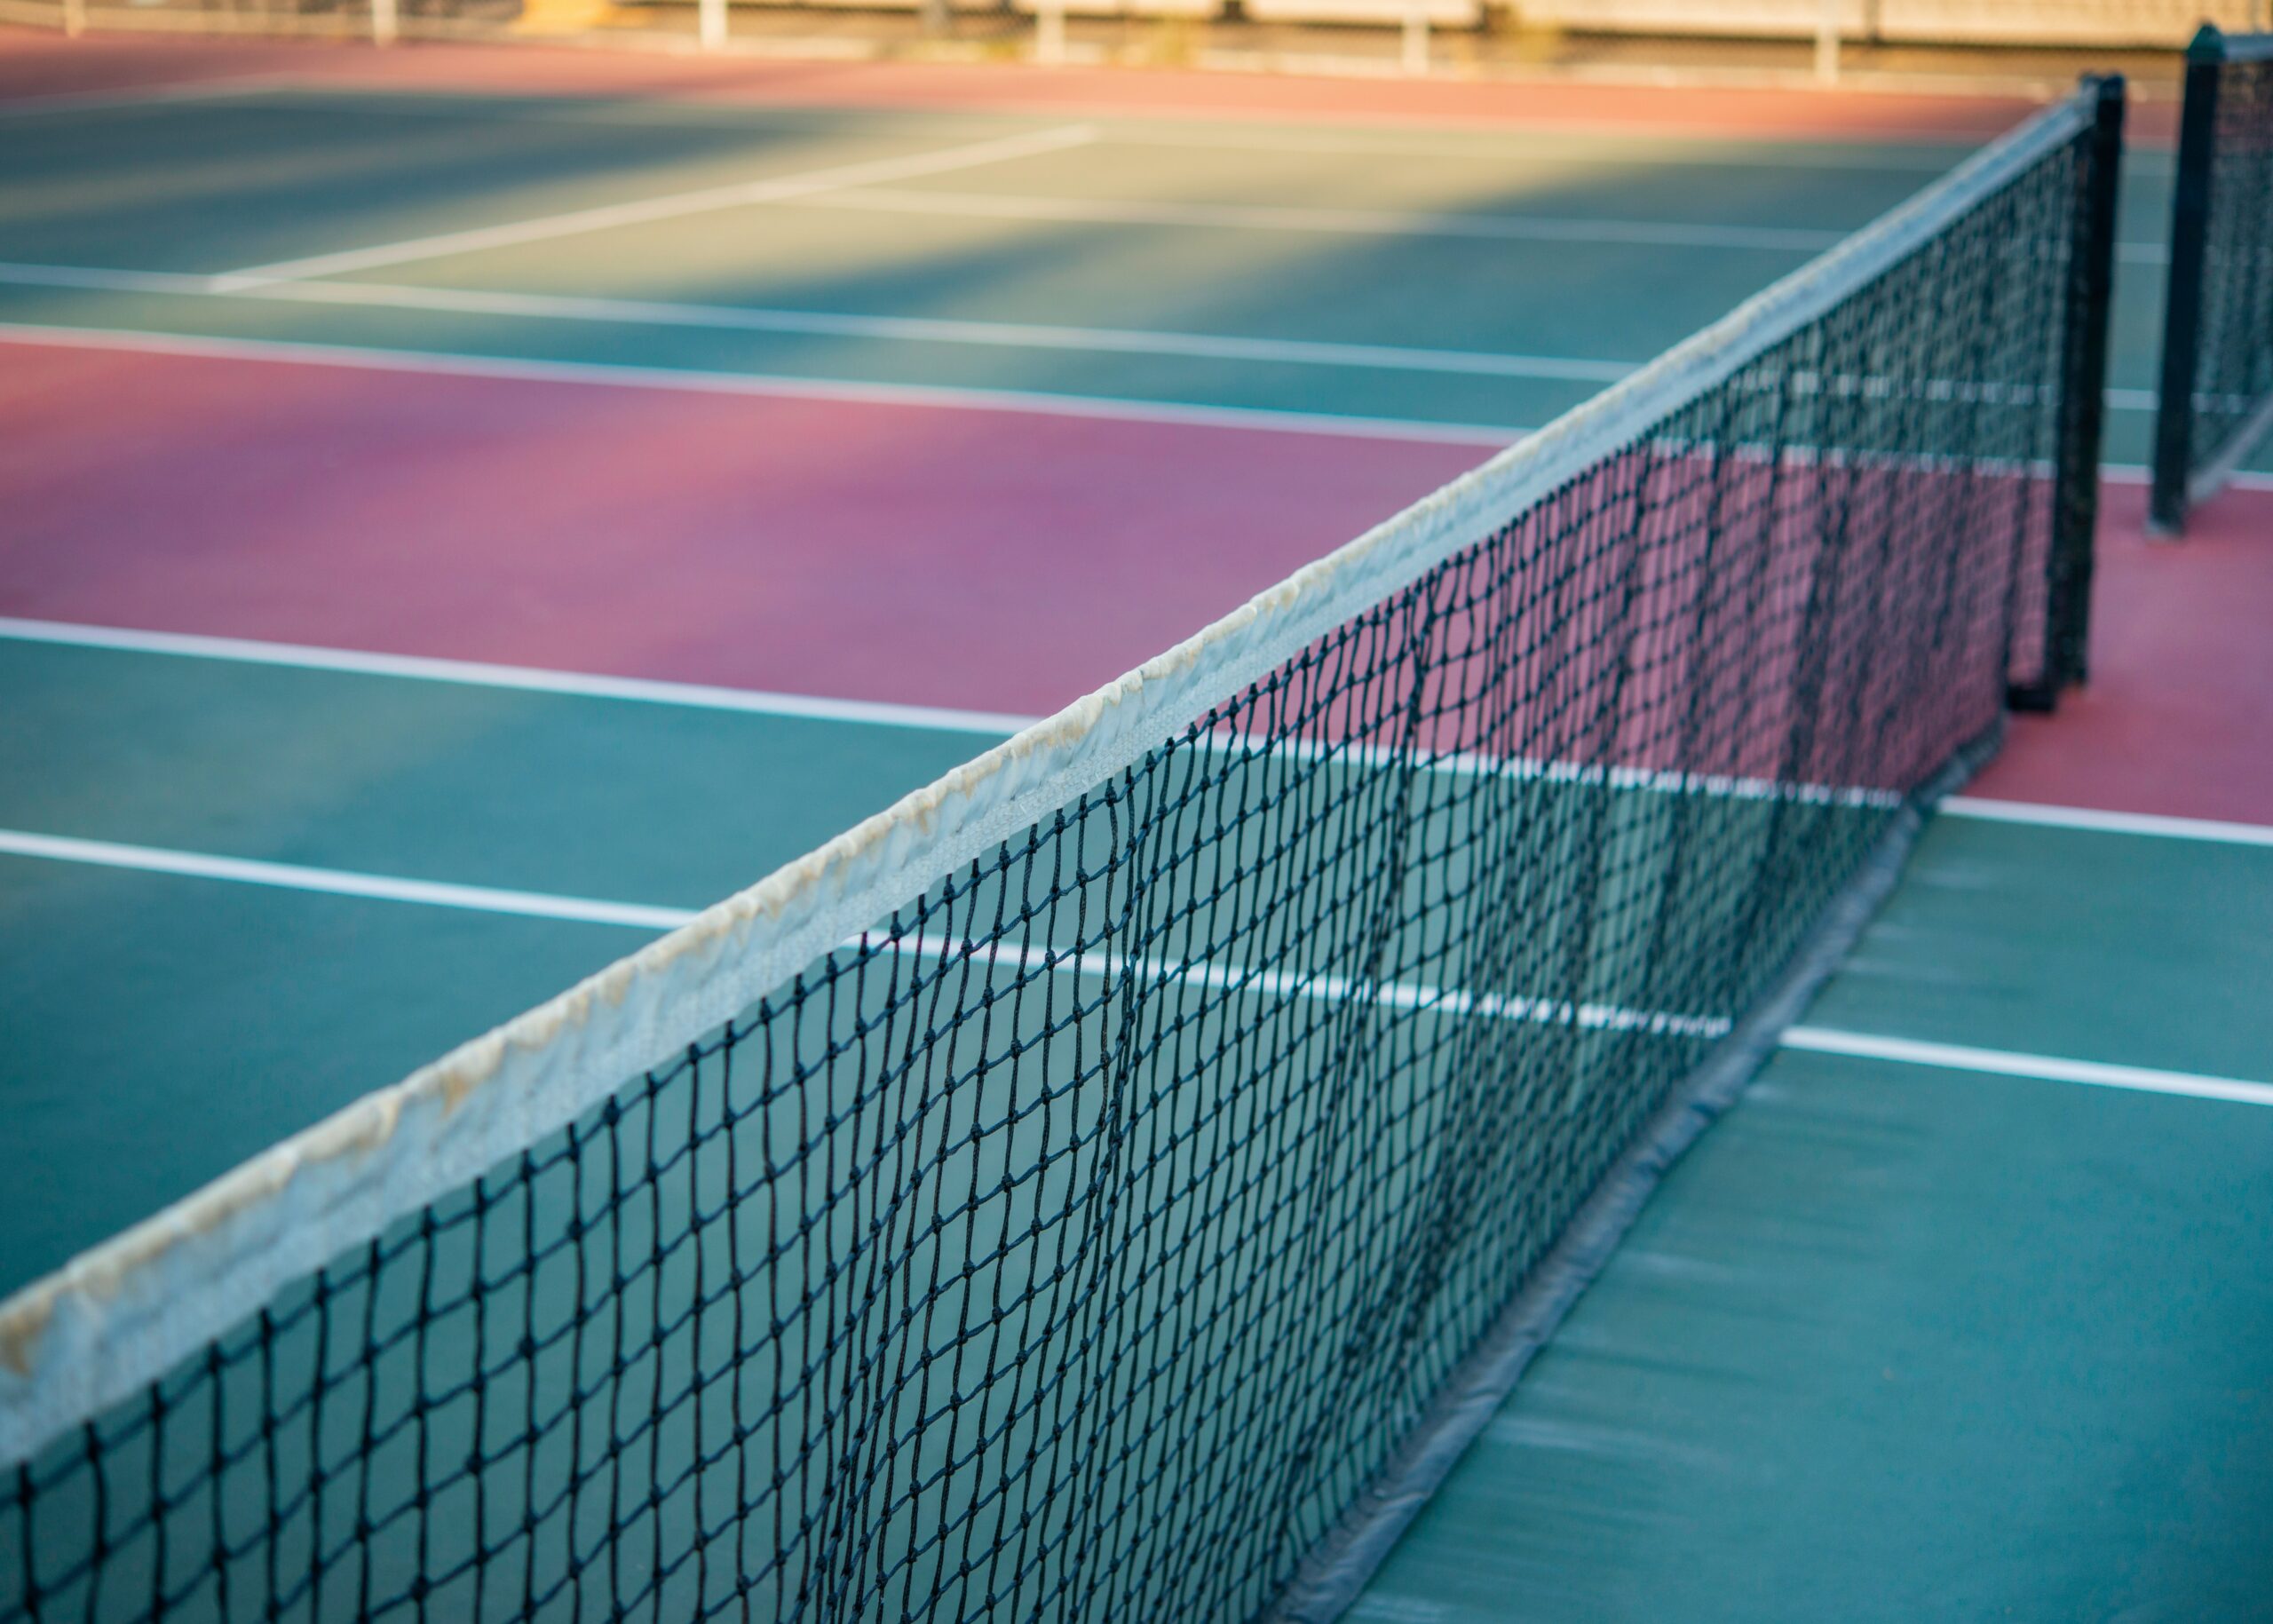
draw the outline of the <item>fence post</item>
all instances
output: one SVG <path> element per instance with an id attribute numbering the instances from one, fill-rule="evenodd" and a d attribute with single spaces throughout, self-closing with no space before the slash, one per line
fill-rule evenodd
<path id="1" fill-rule="evenodd" d="M 2166 316 L 2149 510 L 2149 531 L 2163 537 L 2176 537 L 2183 530 L 2191 472 L 2195 381 L 2198 371 L 2220 78 L 2225 55 L 2224 37 L 2214 25 L 2205 23 L 2188 48 L 2165 310 Z"/>
<path id="2" fill-rule="evenodd" d="M 86 25 L 85 0 L 62 0 L 62 27 L 67 37 L 77 37 L 85 32 Z"/>
<path id="3" fill-rule="evenodd" d="M 1045 66 L 1062 66 L 1065 60 L 1065 30 L 1066 18 L 1065 0 L 1040 0 L 1035 19 L 1037 29 L 1035 52 L 1037 61 Z"/>
<path id="4" fill-rule="evenodd" d="M 375 44 L 383 46 L 393 44 L 399 36 L 400 25 L 397 0 L 370 0 L 370 38 Z"/>
<path id="5" fill-rule="evenodd" d="M 1819 0 L 1815 50 L 1815 75 L 1818 81 L 1826 83 L 1836 83 L 1840 76 L 1841 7 L 1844 0 Z"/>
<path id="6" fill-rule="evenodd" d="M 1424 0 L 1407 0 L 1403 17 L 1401 62 L 1403 71 L 1409 75 L 1426 75 L 1430 65 L 1430 21 Z"/>
<path id="7" fill-rule="evenodd" d="M 698 0 L 698 37 L 701 47 L 706 51 L 715 51 L 725 47 L 728 37 L 728 19 L 726 0 Z"/>

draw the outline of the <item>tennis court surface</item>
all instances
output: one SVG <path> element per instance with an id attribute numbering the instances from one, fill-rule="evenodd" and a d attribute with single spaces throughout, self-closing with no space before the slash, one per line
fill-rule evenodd
<path id="1" fill-rule="evenodd" d="M 2259 1262 L 2273 1173 L 2273 462 L 2262 448 L 2168 546 L 2144 535 L 2176 108 L 2130 107 L 2095 448 L 2073 410 L 2095 104 L 744 63 L 531 50 L 124 44 L 0 35 L 0 1619 L 636 1617 L 1592 1619 L 2273 1617 L 2273 1285 Z M 2047 714 L 2006 715 L 2006 690 L 2057 688 L 2074 624 L 2059 561 L 2097 500 L 2088 677 Z M 572 1004 L 420 1068 L 603 970 Z"/>

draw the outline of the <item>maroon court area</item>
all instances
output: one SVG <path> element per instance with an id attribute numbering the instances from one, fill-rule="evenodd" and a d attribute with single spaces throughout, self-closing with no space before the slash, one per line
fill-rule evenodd
<path id="1" fill-rule="evenodd" d="M 9 342 L 0 352 L 0 477 L 11 519 L 0 543 L 0 614 L 957 709 L 1043 713 L 1113 677 L 1481 459 L 1488 448 L 1308 433 L 454 376 Z M 2273 493 L 2237 489 L 2203 507 L 2182 546 L 2147 543 L 2138 486 L 2109 485 L 2096 604 L 2093 682 L 2051 718 L 2016 717 L 2008 748 L 1974 786 L 1984 796 L 2134 812 L 2273 823 Z"/>
<path id="2" fill-rule="evenodd" d="M 2273 488 L 2231 488 L 2194 511 L 2182 543 L 2150 542 L 2144 530 L 2145 486 L 2127 478 L 2103 486 L 2088 685 L 2065 697 L 2056 716 L 2014 717 L 2006 747 L 1971 788 L 1978 796 L 2132 812 L 2273 824 Z"/>
<path id="3" fill-rule="evenodd" d="M 1053 710 L 1147 659 L 1489 455 L 1490 447 L 611 386 L 447 376 L 8 342 L 0 351 L 0 480 L 11 517 L 0 543 L 0 614 L 851 698 L 1030 714 Z"/>

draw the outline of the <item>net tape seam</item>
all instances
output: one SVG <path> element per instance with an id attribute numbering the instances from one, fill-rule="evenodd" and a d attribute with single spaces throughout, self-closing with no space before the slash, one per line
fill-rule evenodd
<path id="1" fill-rule="evenodd" d="M 294 1136 L 0 1303 L 0 1467 L 21 1462 L 64 1431 L 129 1397 L 335 1257 L 561 1129 L 963 865 L 1078 798 L 1328 632 L 1507 523 L 1910 255 L 1952 220 L 2090 126 L 2089 100 L 2080 95 L 2049 109 L 1957 166 L 1941 182 L 1603 393 L 1142 666 L 1009 740 L 551 1000 Z"/>

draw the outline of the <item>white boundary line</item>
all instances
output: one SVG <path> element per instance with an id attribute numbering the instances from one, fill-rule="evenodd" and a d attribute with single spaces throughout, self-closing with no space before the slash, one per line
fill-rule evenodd
<path id="1" fill-rule="evenodd" d="M 1273 339 L 1178 332 L 801 311 L 698 303 L 332 281 L 239 283 L 202 274 L 0 262 L 0 285 L 68 288 L 194 298 L 261 299 L 317 305 L 402 309 L 593 323 L 874 338 L 891 342 L 1190 357 L 1200 359 L 1597 383 L 1616 382 L 1644 363 L 1319 341 Z"/>
<path id="2" fill-rule="evenodd" d="M 1805 1026 L 1786 1028 L 1780 1045 L 1788 1050 L 2000 1075 L 2273 1106 L 2273 1083 L 2064 1058 L 1862 1034 Z"/>
<path id="3" fill-rule="evenodd" d="M 1734 1024 L 1726 1018 L 1511 995 L 1485 994 L 1413 983 L 1362 983 L 1340 976 L 1262 970 L 1234 963 L 1129 956 L 1105 949 L 981 941 L 930 935 L 875 939 L 875 947 L 899 956 L 1005 964 L 1021 973 L 1064 974 L 1086 978 L 1115 978 L 1132 970 L 1147 983 L 1183 983 L 1279 998 L 1304 998 L 1335 1003 L 1361 999 L 1391 1008 L 1608 1031 L 1643 1032 L 1709 1039 L 1724 1036 Z M 691 922 L 700 911 L 392 876 L 0 828 L 0 854 L 303 891 L 567 922 L 669 931 Z M 864 933 L 839 945 L 844 949 L 859 949 L 873 939 Z"/>
<path id="4" fill-rule="evenodd" d="M 433 657 L 399 655 L 268 641 L 0 616 L 0 639 L 324 670 L 864 725 L 976 733 L 1000 740 L 1034 725 L 1033 717 L 879 701 L 841 700 L 639 678 L 627 678 Z M 1333 741 L 1258 740 L 1233 733 L 1207 733 L 1197 739 L 1199 749 L 1284 752 L 1295 759 L 1340 759 L 1366 766 L 1410 766 L 1457 775 L 1506 774 L 1515 779 L 1667 794 L 1888 809 L 1902 804 L 1899 792 L 1866 787 L 1779 781 L 1764 778 L 1461 752 L 1409 755 L 1400 749 Z"/>
<path id="5" fill-rule="evenodd" d="M 311 277 L 430 259 L 758 203 L 777 202 L 839 187 L 912 178 L 1032 156 L 1089 143 L 1097 132 L 1088 124 L 1071 124 L 963 146 L 593 207 L 553 215 L 245 267 L 218 279 L 221 285 Z"/>
<path id="6" fill-rule="evenodd" d="M 2256 846 L 2273 847 L 2273 827 L 2236 822 L 2034 804 L 1961 796 L 1944 799 L 1940 809 L 1949 815 L 1981 820 L 2040 826 L 2096 832 Z"/>
<path id="7" fill-rule="evenodd" d="M 400 655 L 284 643 L 0 616 L 0 639 L 197 658 L 835 722 L 884 725 L 1006 737 L 1031 725 L 1034 718 L 1021 716 L 873 701 L 842 700 L 647 679 L 610 677 L 435 657 Z"/>
<path id="8" fill-rule="evenodd" d="M 661 931 L 675 929 L 696 916 L 697 910 L 615 903 L 527 891 L 418 880 L 0 828 L 0 854 L 258 885 L 268 887 L 577 923 L 631 926 Z"/>
<path id="9" fill-rule="evenodd" d="M 1525 427 L 1438 423 L 1232 407 L 1207 407 L 992 388 L 872 383 L 610 363 L 518 359 L 284 340 L 225 338 L 126 329 L 0 321 L 0 341 L 221 360 L 345 367 L 399 373 L 658 389 L 788 400 L 824 400 L 846 404 L 1005 412 L 1066 418 L 1305 434 L 1503 449 L 1532 432 Z"/>
<path id="10" fill-rule="evenodd" d="M 1006 737 L 1033 724 L 1032 717 L 890 702 L 845 700 L 651 679 L 613 677 L 438 657 L 401 655 L 271 641 L 0 616 L 0 639 L 214 660 L 835 722 Z M 2273 826 L 1955 796 L 1938 803 L 1939 813 L 1957 818 L 2145 836 L 2273 847 Z M 1778 785 L 1620 768 L 1606 770 L 1603 780 L 1621 788 L 1692 789 L 1752 799 L 1778 790 Z M 1447 758 L 1442 765 L 1475 770 L 1483 758 Z M 1867 792 L 1856 791 L 1847 798 L 1874 804 Z M 1584 774 L 1572 768 L 1562 774 L 1576 781 Z M 1495 766 L 1511 770 L 1524 764 L 1502 761 Z"/>
<path id="11" fill-rule="evenodd" d="M 877 186 L 852 188 L 787 201 L 793 207 L 976 218 L 1218 228 L 1404 238 L 1621 244 L 1811 254 L 1826 250 L 1850 233 L 1835 229 L 1737 226 L 1622 218 L 1397 210 L 1087 198 Z M 2115 252 L 2123 264 L 2166 265 L 2168 248 L 2160 242 L 2118 242 Z"/>
<path id="12" fill-rule="evenodd" d="M 1688 1037 L 1718 1037 L 1730 1028 L 1726 1018 L 1509 996 L 1482 998 L 1441 988 L 1396 983 L 1366 988 L 1342 978 L 1299 975 L 1208 963 L 1124 959 L 1123 955 L 916 937 L 894 944 L 894 951 L 942 959 L 966 955 L 1031 971 L 1110 978 L 1134 966 L 1146 980 L 1184 981 L 1230 990 L 1338 1002 L 1361 996 L 1390 1007 L 1605 1030 L 1667 1032 Z M 698 911 L 425 881 L 0 828 L 0 854 L 329 894 L 559 921 L 668 931 L 692 921 Z M 1779 1046 L 1805 1052 L 2273 1106 L 2273 1084 L 1799 1026 L 1786 1030 Z"/>
<path id="13" fill-rule="evenodd" d="M 728 305 L 346 281 L 242 281 L 234 276 L 0 262 L 0 286 L 58 287 L 191 298 L 265 299 L 313 305 L 400 309 L 606 324 L 851 337 L 886 341 L 1084 353 L 1185 356 L 1195 359 L 1602 384 L 1615 383 L 1641 369 L 1641 362 L 1154 331 L 796 311 Z M 1009 396 L 1019 410 L 1029 399 L 1081 402 L 1088 416 L 1099 405 L 1182 414 L 1237 413 L 1242 419 L 1319 421 L 1317 415 L 1241 408 L 1160 406 L 1086 397 L 946 385 L 861 384 L 784 379 L 776 375 L 565 361 L 506 361 L 447 353 L 313 345 L 295 340 L 199 338 L 194 342 L 424 357 L 438 363 L 597 368 L 613 375 L 656 373 L 667 379 L 744 378 L 767 386 L 749 392 L 777 393 L 789 382 L 808 389 L 915 390 L 972 398 L 944 404 L 990 403 Z M 2109 388 L 2103 398 L 2111 410 L 2151 412 L 2158 403 L 2152 391 Z M 118 337 L 144 330 L 0 323 L 0 335 L 91 332 Z M 1529 431 L 1455 425 L 1454 441 L 1470 444 L 1470 429 L 1494 447 Z M 1385 424 L 1430 430 L 1440 426 L 1399 419 L 1325 418 L 1374 436 Z M 170 342 L 178 335 L 147 334 Z"/>
<path id="14" fill-rule="evenodd" d="M 2151 482 L 2151 470 L 2144 464 L 2103 463 L 2101 471 L 2103 482 L 2126 485 L 2145 485 Z M 2224 489 L 2261 493 L 2273 492 L 2273 473 L 2242 471 L 2229 476 Z"/>

